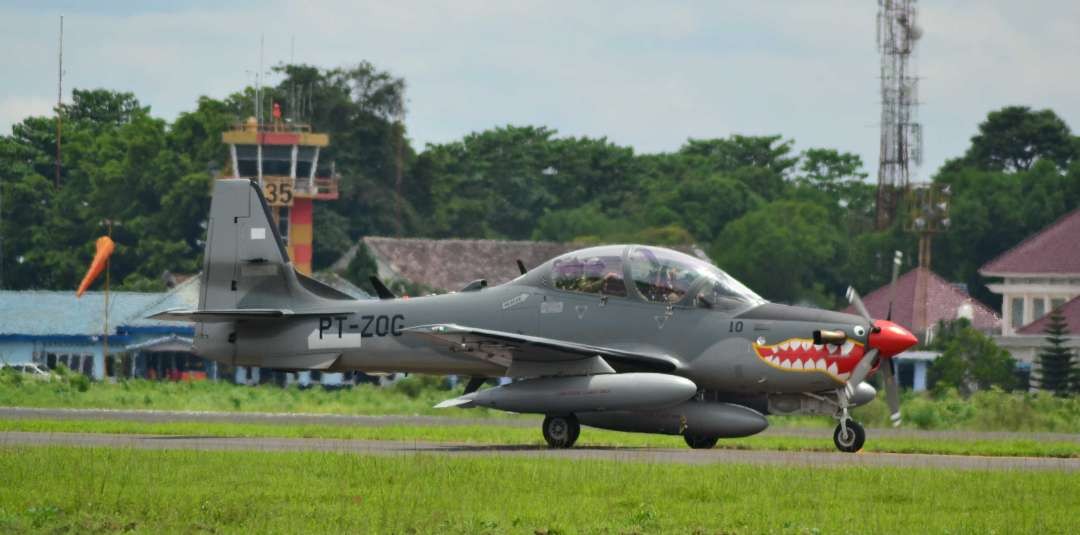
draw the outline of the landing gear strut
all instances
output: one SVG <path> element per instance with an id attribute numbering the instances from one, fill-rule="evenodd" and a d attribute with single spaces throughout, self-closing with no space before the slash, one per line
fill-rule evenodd
<path id="1" fill-rule="evenodd" d="M 838 421 L 833 437 L 837 449 L 843 452 L 853 453 L 858 451 L 863 447 L 865 440 L 865 429 L 858 423 L 849 417 L 849 399 L 853 392 L 852 387 L 848 385 L 843 389 L 837 391 L 837 401 L 839 408 L 836 417 Z"/>
<path id="2" fill-rule="evenodd" d="M 560 415 L 550 415 L 546 416 L 543 422 L 542 427 L 543 436 L 549 447 L 559 449 L 572 447 L 576 441 L 580 433 L 580 425 L 576 417 L 572 414 L 564 416 Z"/>

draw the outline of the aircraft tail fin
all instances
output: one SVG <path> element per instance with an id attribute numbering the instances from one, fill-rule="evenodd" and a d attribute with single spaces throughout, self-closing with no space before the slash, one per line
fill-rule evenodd
<path id="1" fill-rule="evenodd" d="M 225 179 L 214 181 L 204 258 L 203 278 L 198 310 L 205 311 L 251 309 L 278 309 L 301 310 L 304 304 L 319 302 L 319 298 L 304 287 L 291 263 L 268 204 L 257 184 L 249 179 Z"/>

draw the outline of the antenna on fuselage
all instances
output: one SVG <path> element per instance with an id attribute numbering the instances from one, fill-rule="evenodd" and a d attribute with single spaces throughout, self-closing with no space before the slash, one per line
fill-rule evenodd
<path id="1" fill-rule="evenodd" d="M 528 271 L 521 259 L 516 259 L 516 263 L 519 269 L 521 275 L 525 275 Z"/>
<path id="2" fill-rule="evenodd" d="M 370 276 L 369 279 L 377 295 L 381 300 L 392 299 L 396 299 L 397 297 L 382 281 L 375 276 Z"/>

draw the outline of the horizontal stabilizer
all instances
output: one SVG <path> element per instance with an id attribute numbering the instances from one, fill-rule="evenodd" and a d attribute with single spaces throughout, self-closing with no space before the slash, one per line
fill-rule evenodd
<path id="1" fill-rule="evenodd" d="M 173 321 L 198 322 L 227 322 L 245 320 L 266 320 L 326 316 L 334 316 L 351 315 L 351 312 L 320 311 L 314 312 L 297 312 L 287 309 L 256 309 L 229 309 L 207 310 L 174 309 L 168 310 L 149 316 L 150 319 Z"/>

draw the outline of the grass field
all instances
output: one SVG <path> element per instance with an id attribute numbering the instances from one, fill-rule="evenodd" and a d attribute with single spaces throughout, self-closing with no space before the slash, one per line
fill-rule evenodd
<path id="1" fill-rule="evenodd" d="M 504 458 L 447 458 L 414 454 L 386 457 L 325 453 L 154 451 L 118 449 L 16 448 L 0 448 L 0 532 L 146 532 L 195 532 L 510 533 L 1061 533 L 1073 531 L 1080 513 L 1080 479 L 1073 474 L 1033 472 L 986 472 L 877 468 L 801 468 L 736 465 L 691 466 L 663 464 Z"/>
<path id="2" fill-rule="evenodd" d="M 511 445 L 540 445 L 544 443 L 538 428 L 483 425 L 425 426 L 405 425 L 370 426 L 314 425 L 184 422 L 152 423 L 123 421 L 22 419 L 0 420 L 0 431 L 108 433 L 183 436 L 317 438 L 448 442 Z M 966 455 L 1080 458 L 1080 442 L 1065 442 L 1012 439 L 970 439 L 875 437 L 871 429 L 864 450 L 877 452 Z M 721 440 L 716 448 L 791 451 L 835 451 L 829 430 L 822 430 L 821 437 L 787 436 L 761 436 Z M 681 437 L 627 433 L 585 428 L 578 443 L 583 446 L 648 447 L 686 448 Z"/>
<path id="3" fill-rule="evenodd" d="M 517 416 L 489 409 L 451 410 L 431 408 L 438 402 L 460 394 L 462 387 L 451 390 L 442 389 L 442 379 L 425 376 L 412 376 L 392 387 L 382 388 L 367 386 L 331 391 L 270 386 L 249 387 L 220 382 L 177 383 L 130 380 L 114 384 L 89 382 L 82 375 L 70 375 L 58 381 L 44 382 L 26 380 L 13 373 L 0 372 L 0 406 L 27 407 L 182 410 L 193 411 L 284 412 L 327 414 L 377 415 L 385 414 L 434 415 L 453 417 L 513 418 Z M 1022 431 L 1080 433 L 1080 396 L 1061 398 L 1047 395 L 1013 394 L 989 390 L 965 399 L 951 392 L 936 396 L 907 393 L 903 399 L 904 426 L 909 428 L 987 431 Z M 878 400 L 854 410 L 854 417 L 871 427 L 888 427 L 888 408 L 879 396 Z M 831 429 L 835 422 L 826 417 L 770 417 L 770 426 L 816 427 Z"/>

